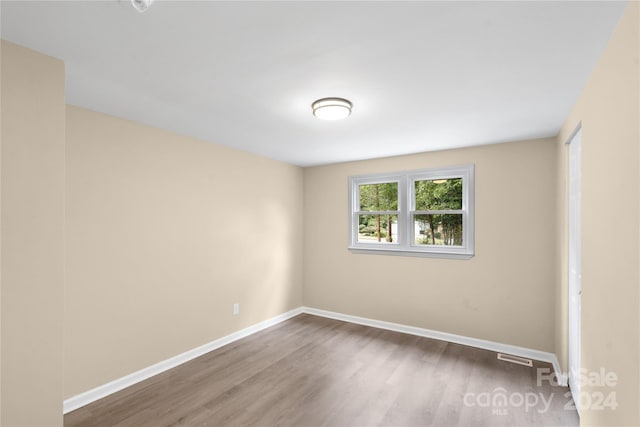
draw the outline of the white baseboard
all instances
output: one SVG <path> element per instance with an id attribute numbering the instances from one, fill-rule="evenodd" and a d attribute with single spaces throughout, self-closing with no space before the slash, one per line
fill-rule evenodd
<path id="1" fill-rule="evenodd" d="M 404 333 L 420 336 L 518 356 L 551 363 L 561 385 L 567 386 L 567 376 L 562 372 L 556 355 L 551 353 L 469 337 L 367 318 L 350 315 L 307 307 L 299 307 L 236 332 L 150 366 L 87 391 L 64 400 L 63 405 L 63 414 L 68 413 L 81 407 L 168 370 L 221 347 L 277 324 L 303 313 Z"/>
<path id="2" fill-rule="evenodd" d="M 223 346 L 282 322 L 302 313 L 303 309 L 299 307 L 236 332 L 150 366 L 120 378 L 87 391 L 64 400 L 63 405 L 63 413 L 65 414 L 130 386 L 175 367 Z"/>
<path id="3" fill-rule="evenodd" d="M 567 376 L 562 372 L 556 355 L 552 353 L 506 344 L 437 331 L 394 323 L 366 318 L 339 313 L 307 307 L 302 307 L 303 312 L 310 314 L 353 323 L 424 337 L 465 345 L 497 352 L 504 353 L 550 363 L 552 365 L 560 385 L 567 386 Z"/>

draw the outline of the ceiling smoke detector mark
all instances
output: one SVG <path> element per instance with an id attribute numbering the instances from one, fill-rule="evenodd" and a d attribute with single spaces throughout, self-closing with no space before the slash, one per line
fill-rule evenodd
<path id="1" fill-rule="evenodd" d="M 517 356 L 500 353 L 497 354 L 497 359 L 500 360 L 525 366 L 532 367 L 533 365 L 532 361 L 533 360 L 524 358 Z"/>

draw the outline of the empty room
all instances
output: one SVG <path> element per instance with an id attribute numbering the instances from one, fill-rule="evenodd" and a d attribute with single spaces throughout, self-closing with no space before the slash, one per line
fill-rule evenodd
<path id="1" fill-rule="evenodd" d="M 324 426 L 640 426 L 640 1 L 198 1 L 144 0 L 70 1 L 0 1 L 1 36 L 0 247 L 0 423 L 1 427 Z"/>

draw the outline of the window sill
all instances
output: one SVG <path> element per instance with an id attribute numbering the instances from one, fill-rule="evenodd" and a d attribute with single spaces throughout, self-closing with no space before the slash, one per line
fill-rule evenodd
<path id="1" fill-rule="evenodd" d="M 348 249 L 351 253 L 358 254 L 389 255 L 394 256 L 417 257 L 437 258 L 444 259 L 456 259 L 467 260 L 475 256 L 473 253 L 459 252 L 444 252 L 422 251 L 412 251 L 404 249 L 379 248 L 381 249 L 374 248 L 348 247 Z"/>

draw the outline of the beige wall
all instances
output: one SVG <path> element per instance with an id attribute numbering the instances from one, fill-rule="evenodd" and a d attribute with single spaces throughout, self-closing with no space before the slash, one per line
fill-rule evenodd
<path id="1" fill-rule="evenodd" d="M 64 315 L 65 339 L 65 398 L 72 396 L 302 305 L 302 169 L 292 166 L 76 107 L 67 107 L 67 272 Z M 240 316 L 232 316 L 232 303 L 240 303 Z"/>
<path id="2" fill-rule="evenodd" d="M 640 67 L 640 3 L 631 1 L 627 9 L 558 138 L 558 144 L 564 143 L 578 124 L 582 123 L 583 202 L 582 211 L 582 260 L 583 270 L 582 289 L 582 367 L 590 371 L 596 371 L 601 367 L 617 373 L 619 380 L 614 390 L 619 404 L 617 410 L 585 411 L 580 415 L 583 425 L 640 425 L 640 373 L 638 367 L 640 360 L 639 336 L 640 322 L 640 274 L 638 268 L 640 258 L 639 229 L 640 205 Z M 560 331 L 557 345 L 563 352 L 567 345 L 566 334 Z M 562 288 L 566 287 L 566 266 L 562 270 Z M 585 392 L 611 391 L 585 386 Z M 560 174 L 565 177 L 568 169 L 564 161 Z M 566 204 L 560 214 L 566 218 Z M 567 147 L 560 145 L 559 150 L 566 151 Z M 566 264 L 566 256 L 561 259 Z M 566 254 L 566 241 L 563 250 Z"/>
<path id="3" fill-rule="evenodd" d="M 2 221 L 1 235 L 2 255 L 1 263 L 2 287 L 1 315 L 2 339 L 1 373 L 2 377 L 2 426 L 51 426 L 62 425 L 62 367 L 63 341 L 62 318 L 64 275 L 64 184 L 65 142 L 64 67 L 62 62 L 15 45 L 2 40 L 2 93 L 1 106 L 2 124 L 1 187 Z"/>
<path id="4" fill-rule="evenodd" d="M 554 140 L 546 139 L 332 165 L 305 169 L 305 217 L 304 304 L 317 308 L 420 327 L 546 351 L 553 351 L 556 230 L 556 157 Z M 347 178 L 351 175 L 457 165 L 475 163 L 476 205 L 476 256 L 470 260 L 458 260 L 353 254 L 347 250 Z"/>

